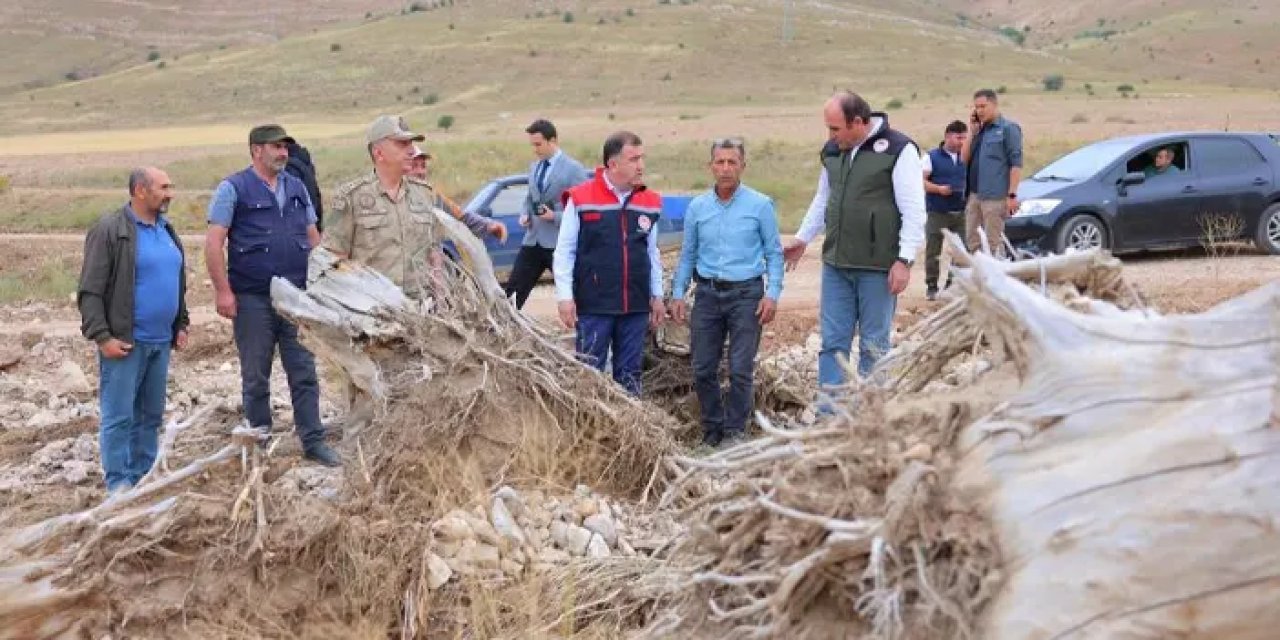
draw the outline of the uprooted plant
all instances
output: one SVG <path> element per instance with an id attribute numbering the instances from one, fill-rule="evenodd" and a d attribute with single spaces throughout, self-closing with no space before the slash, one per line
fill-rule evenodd
<path id="1" fill-rule="evenodd" d="M 273 304 L 300 325 L 304 341 L 319 355 L 335 362 L 370 399 L 375 413 L 366 427 L 343 438 L 344 469 L 332 472 L 295 465 L 279 453 L 280 438 L 244 428 L 233 431 L 210 410 L 168 427 L 162 463 L 135 488 L 93 508 L 6 532 L 0 559 L 0 637 L 57 637 L 65 635 L 296 637 L 422 637 L 467 626 L 449 613 L 469 591 L 432 589 L 427 560 L 435 542 L 431 520 L 505 482 L 552 486 L 588 483 L 620 496 L 637 496 L 651 483 L 661 489 L 657 461 L 673 449 L 674 420 L 627 396 L 603 377 L 585 369 L 547 333 L 520 316 L 503 298 L 481 245 L 448 215 L 436 213 L 466 255 L 468 268 L 452 270 L 427 300 L 410 300 L 380 274 L 316 250 L 311 284 L 304 293 L 279 280 L 273 284 Z"/>

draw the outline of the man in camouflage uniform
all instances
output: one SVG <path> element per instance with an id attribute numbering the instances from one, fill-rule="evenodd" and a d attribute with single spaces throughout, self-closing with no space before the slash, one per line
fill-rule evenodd
<path id="1" fill-rule="evenodd" d="M 438 198 L 429 184 L 409 174 L 416 143 L 425 137 L 411 131 L 400 116 L 380 116 L 370 126 L 367 133 L 368 150 L 375 170 L 338 188 L 325 221 L 326 232 L 322 245 L 336 255 L 358 261 L 382 273 L 412 298 L 422 299 L 433 290 L 442 290 L 443 255 L 440 243 L 443 234 L 434 212 Z M 373 417 L 373 405 L 370 396 L 349 381 L 347 387 L 349 406 L 344 432 L 349 436 L 360 431 Z"/>
<path id="2" fill-rule="evenodd" d="M 398 116 L 380 116 L 370 126 L 367 133 L 368 150 L 374 166 L 373 172 L 344 185 L 337 190 L 325 223 L 324 247 L 337 255 L 358 261 L 382 273 L 411 297 L 421 299 L 434 287 L 439 286 L 443 259 L 440 243 L 442 232 L 433 212 L 439 198 L 428 183 L 409 175 L 416 142 L 424 140 L 424 136 L 410 131 L 404 119 Z"/>

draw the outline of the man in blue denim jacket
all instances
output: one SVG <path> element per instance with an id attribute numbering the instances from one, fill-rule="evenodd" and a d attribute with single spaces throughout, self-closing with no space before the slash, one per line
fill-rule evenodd
<path id="1" fill-rule="evenodd" d="M 970 251 L 977 251 L 982 247 L 978 229 L 982 228 L 995 255 L 1004 255 L 1003 236 L 1005 220 L 1016 212 L 1018 205 L 1016 190 L 1020 178 L 1023 161 L 1023 141 L 1020 125 L 1003 117 L 999 111 L 997 94 L 989 89 L 981 89 L 974 94 L 974 107 L 970 123 L 971 134 L 962 146 L 961 157 L 967 167 L 968 197 L 965 210 L 966 224 L 966 243 Z"/>

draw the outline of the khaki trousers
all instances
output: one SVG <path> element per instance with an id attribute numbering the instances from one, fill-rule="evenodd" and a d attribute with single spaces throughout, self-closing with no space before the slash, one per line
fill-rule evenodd
<path id="1" fill-rule="evenodd" d="M 981 242 L 978 230 L 980 228 L 984 230 L 994 255 L 1000 257 L 1005 255 L 1003 236 L 1008 207 L 1006 199 L 981 199 L 975 194 L 969 194 L 965 214 L 966 245 L 971 253 L 981 250 Z"/>

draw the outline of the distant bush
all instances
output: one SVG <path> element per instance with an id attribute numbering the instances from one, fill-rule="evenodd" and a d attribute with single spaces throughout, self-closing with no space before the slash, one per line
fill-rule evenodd
<path id="1" fill-rule="evenodd" d="M 1121 93 L 1130 93 L 1134 91 L 1134 87 L 1130 84 L 1121 84 L 1116 87 L 1116 90 Z"/>
<path id="2" fill-rule="evenodd" d="M 331 43 L 329 50 L 332 53 L 340 52 L 342 50 L 342 46 L 338 43 Z"/>
<path id="3" fill-rule="evenodd" d="M 409 5 L 408 10 L 410 13 L 421 12 L 426 11 L 428 7 L 425 3 L 419 2 L 413 2 Z"/>
<path id="4" fill-rule="evenodd" d="M 163 60 L 162 60 L 157 63 L 156 68 L 159 69 L 163 69 L 167 66 L 165 61 Z"/>
<path id="5" fill-rule="evenodd" d="M 65 79 L 72 82 L 81 80 L 82 78 L 81 74 L 77 71 L 72 70 L 63 75 Z"/>
<path id="6" fill-rule="evenodd" d="M 147 61 L 150 62 L 158 60 L 162 55 L 157 51 L 153 50 L 148 53 L 147 57 Z"/>
<path id="7" fill-rule="evenodd" d="M 450 30 L 455 30 L 456 28 L 456 26 L 453 22 L 449 23 L 448 28 Z"/>
<path id="8" fill-rule="evenodd" d="M 367 11 L 365 15 L 365 20 L 371 19 L 373 18 L 373 14 L 371 11 Z"/>
<path id="9" fill-rule="evenodd" d="M 432 92 L 423 97 L 423 103 L 427 105 L 434 105 L 439 101 L 439 97 L 437 93 Z"/>
<path id="10" fill-rule="evenodd" d="M 635 17 L 636 14 L 633 8 L 628 7 L 625 12 L 627 17 Z"/>
<path id="11" fill-rule="evenodd" d="M 1112 36 L 1117 35 L 1119 32 L 1113 29 L 1107 29 L 1105 30 L 1086 30 L 1081 32 L 1076 35 L 1076 39 L 1088 39 L 1092 38 L 1096 39 L 1107 40 Z"/>
<path id="12" fill-rule="evenodd" d="M 1063 87 L 1065 83 L 1064 75 L 1059 74 L 1050 74 L 1042 78 L 1042 84 L 1045 91 L 1060 91 Z"/>
<path id="13" fill-rule="evenodd" d="M 1002 95 L 1007 93 L 1007 87 L 1003 85 L 1001 85 L 996 89 L 996 93 Z"/>
<path id="14" fill-rule="evenodd" d="M 616 119 L 616 115 L 611 112 L 607 114 L 607 118 L 611 121 Z"/>
<path id="15" fill-rule="evenodd" d="M 1089 120 L 1085 114 L 1077 113 L 1071 118 L 1070 122 L 1073 124 L 1078 124 L 1087 123 Z"/>
<path id="16" fill-rule="evenodd" d="M 596 25 L 603 25 L 607 24 L 607 22 L 606 18 L 602 16 L 602 17 L 598 18 Z"/>
<path id="17" fill-rule="evenodd" d="M 902 108 L 905 104 L 901 100 L 897 98 L 893 98 L 884 105 L 887 110 L 893 110 Z"/>
<path id="18" fill-rule="evenodd" d="M 7 194 L 11 187 L 11 180 L 9 176 L 5 175 L 0 175 L 0 194 Z"/>
<path id="19" fill-rule="evenodd" d="M 1023 45 L 1026 37 L 1023 31 L 1014 27 L 1005 26 L 997 30 L 998 33 L 1019 45 Z"/>
<path id="20" fill-rule="evenodd" d="M 452 115 L 441 115 L 437 121 L 437 127 L 446 131 L 447 132 L 454 124 L 455 120 Z"/>
<path id="21" fill-rule="evenodd" d="M 570 23 L 574 22 L 574 17 L 572 13 L 566 10 L 563 15 L 562 20 L 565 23 Z"/>

